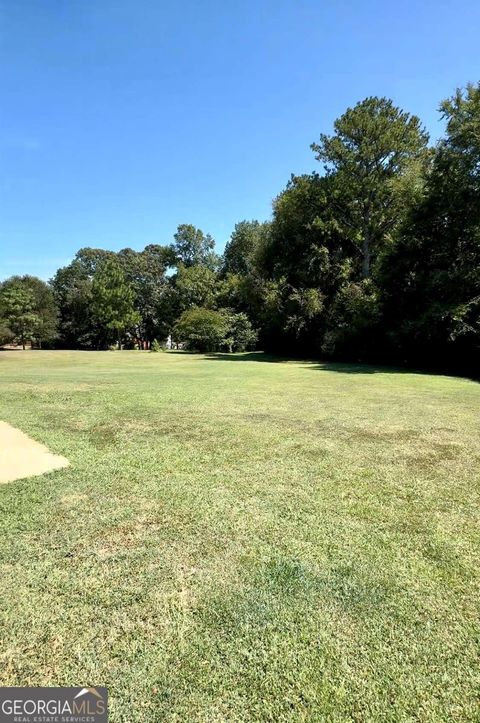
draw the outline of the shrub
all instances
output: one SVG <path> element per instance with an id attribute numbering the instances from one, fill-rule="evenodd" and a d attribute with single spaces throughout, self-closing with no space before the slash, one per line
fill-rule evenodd
<path id="1" fill-rule="evenodd" d="M 195 307 L 184 311 L 175 326 L 175 336 L 180 342 L 184 342 L 188 348 L 194 350 L 202 352 L 211 351 L 215 351 L 221 348 L 228 331 L 228 320 L 225 315 L 221 312 L 201 307 Z"/>
<path id="2" fill-rule="evenodd" d="M 257 331 L 253 328 L 248 316 L 244 313 L 237 313 L 225 312 L 227 317 L 229 326 L 225 340 L 225 345 L 229 351 L 236 351 L 241 352 L 255 348 L 258 336 Z"/>
<path id="3" fill-rule="evenodd" d="M 157 339 L 154 339 L 151 343 L 150 347 L 150 351 L 156 353 L 162 351 L 163 351 L 162 347 L 160 343 Z"/>

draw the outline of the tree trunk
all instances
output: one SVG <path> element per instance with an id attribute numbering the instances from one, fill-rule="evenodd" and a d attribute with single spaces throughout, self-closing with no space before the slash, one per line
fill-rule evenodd
<path id="1" fill-rule="evenodd" d="M 369 232 L 370 231 L 366 230 L 364 236 L 362 247 L 362 275 L 364 279 L 370 278 L 370 265 L 371 261 L 370 242 L 370 237 Z"/>

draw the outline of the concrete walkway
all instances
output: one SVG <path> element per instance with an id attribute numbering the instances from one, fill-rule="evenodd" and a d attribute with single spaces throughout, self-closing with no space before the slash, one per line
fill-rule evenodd
<path id="1" fill-rule="evenodd" d="M 44 445 L 35 441 L 19 430 L 0 420 L 0 484 L 39 475 L 68 466 L 70 462 L 64 457 L 52 454 Z"/>

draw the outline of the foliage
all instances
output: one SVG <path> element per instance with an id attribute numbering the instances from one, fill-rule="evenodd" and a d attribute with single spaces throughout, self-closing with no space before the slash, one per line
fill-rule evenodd
<path id="1" fill-rule="evenodd" d="M 478 375 L 480 364 L 480 84 L 458 91 L 439 106 L 447 129 L 435 147 L 427 147 L 427 135 L 418 118 L 401 109 L 387 98 L 369 97 L 349 108 L 335 121 L 333 134 L 322 134 L 312 148 L 324 167 L 322 173 L 293 175 L 274 201 L 271 221 L 244 220 L 236 224 L 221 259 L 216 255 L 213 237 L 191 224 L 179 224 L 171 244 L 150 244 L 142 250 L 124 249 L 118 252 L 83 247 L 68 266 L 59 269 L 51 283 L 54 301 L 49 313 L 39 313 L 41 321 L 28 315 L 38 313 L 40 287 L 31 284 L 19 308 L 15 333 L 4 313 L 2 339 L 20 332 L 38 342 L 56 337 L 58 347 L 103 348 L 122 338 L 127 346 L 144 348 L 181 330 L 191 348 L 260 349 L 283 354 L 441 366 Z M 58 308 L 58 335 L 55 331 L 55 303 Z M 35 294 L 35 302 L 29 303 L 30 290 Z"/>
<path id="2" fill-rule="evenodd" d="M 135 331 L 138 342 L 144 349 L 154 338 L 166 335 L 167 329 L 164 325 L 164 320 L 159 312 L 165 297 L 168 293 L 169 282 L 166 273 L 169 267 L 175 264 L 175 260 L 171 247 L 152 244 L 146 246 L 144 250 L 139 252 L 129 248 L 121 250 L 116 257 L 124 272 L 126 279 L 134 291 L 134 304 L 139 316 Z"/>
<path id="3" fill-rule="evenodd" d="M 262 262 L 262 273 L 270 279 L 269 286 L 265 288 L 265 317 L 261 325 L 264 341 L 270 346 L 290 353 L 319 351 L 327 322 L 329 306 L 341 285 L 350 279 L 353 273 L 352 250 L 351 243 L 342 237 L 328 200 L 332 180 L 313 175 L 292 176 L 286 188 L 275 200 L 273 218 L 267 243 L 263 249 Z"/>
<path id="4" fill-rule="evenodd" d="M 228 274 L 247 275 L 252 269 L 252 267 L 255 263 L 255 256 L 258 253 L 266 232 L 268 232 L 269 224 L 254 221 L 244 221 L 237 223 L 224 252 L 222 269 L 224 274 Z"/>
<path id="5" fill-rule="evenodd" d="M 385 325 L 391 346 L 390 351 L 393 358 L 400 356 L 410 363 L 424 363 L 477 373 L 480 366 L 480 85 L 471 85 L 441 105 L 447 124 L 447 135 L 437 146 L 422 198 L 411 210 L 397 243 L 384 260 L 381 279 L 385 310 Z"/>
<path id="6" fill-rule="evenodd" d="M 357 282 L 351 281 L 341 286 L 334 298 L 329 310 L 326 329 L 321 350 L 331 356 L 338 356 L 360 360 L 374 357 L 379 354 L 379 350 L 375 349 L 377 326 L 380 320 L 380 306 L 378 290 L 371 279 L 363 279 Z"/>
<path id="7" fill-rule="evenodd" d="M 361 258 L 362 276 L 366 278 L 370 277 L 372 264 L 385 245 L 388 236 L 398 221 L 401 211 L 396 192 L 396 182 L 425 151 L 428 137 L 416 116 L 412 116 L 393 105 L 392 101 L 385 98 L 369 97 L 346 111 L 334 124 L 335 132 L 332 136 L 321 134 L 319 143 L 311 144 L 318 160 L 324 162 L 327 171 L 333 179 L 331 201 L 344 235 L 352 242 Z"/>
<path id="8" fill-rule="evenodd" d="M 2 286 L 0 301 L 0 313 L 16 339 L 20 341 L 25 350 L 26 341 L 32 338 L 40 321 L 40 317 L 34 312 L 34 303 L 33 294 L 30 290 L 25 288 L 17 282 Z"/>
<path id="9" fill-rule="evenodd" d="M 37 345 L 42 346 L 42 344 L 51 343 L 56 339 L 58 323 L 58 310 L 51 287 L 42 280 L 36 277 L 29 275 L 21 277 L 22 284 L 31 291 L 33 298 L 33 305 L 35 314 L 39 317 L 31 340 Z"/>
<path id="10" fill-rule="evenodd" d="M 157 353 L 163 351 L 163 349 L 160 343 L 157 339 L 154 339 L 151 343 L 150 347 L 150 351 L 154 353 Z"/>
<path id="11" fill-rule="evenodd" d="M 104 339 L 116 338 L 120 349 L 122 336 L 126 330 L 131 329 L 139 322 L 140 316 L 134 306 L 134 292 L 132 286 L 128 283 L 125 274 L 117 260 L 107 259 L 97 267 L 92 283 L 92 311 L 93 317 L 98 325 L 103 331 Z"/>
<path id="12" fill-rule="evenodd" d="M 1 335 L 6 341 L 18 340 L 24 348 L 28 340 L 41 346 L 43 342 L 51 341 L 56 335 L 57 319 L 57 309 L 51 289 L 46 283 L 35 277 L 26 275 L 10 277 L 0 285 L 0 317 L 3 331 Z"/>
<path id="13" fill-rule="evenodd" d="M 217 292 L 217 277 L 215 272 L 207 266 L 203 265 L 185 266 L 183 264 L 179 266 L 178 271 L 173 281 L 173 286 L 175 291 L 177 310 L 182 311 L 195 306 L 211 308 L 215 305 L 215 300 Z"/>
<path id="14" fill-rule="evenodd" d="M 68 265 L 59 269 L 52 280 L 51 285 L 59 311 L 59 329 L 60 345 L 69 348 L 95 348 L 102 345 L 104 341 L 101 337 L 101 331 L 94 320 L 92 306 L 92 282 L 98 263 L 115 256 L 102 250 L 86 248 L 79 251 L 72 262 Z"/>
<path id="15" fill-rule="evenodd" d="M 13 342 L 15 338 L 14 333 L 8 325 L 8 320 L 0 318 L 0 347 Z"/>
<path id="16" fill-rule="evenodd" d="M 198 307 L 194 307 L 183 312 L 175 326 L 175 337 L 177 341 L 185 343 L 188 349 L 204 352 L 218 350 L 224 342 L 228 329 L 228 319 L 224 314 L 218 311 L 210 309 Z"/>
<path id="17" fill-rule="evenodd" d="M 222 310 L 227 319 L 228 324 L 223 342 L 229 352 L 239 352 L 254 349 L 258 339 L 258 332 L 254 329 L 248 316 L 244 312 L 235 313 L 230 310 Z"/>
<path id="18" fill-rule="evenodd" d="M 204 265 L 214 270 L 218 265 L 219 260 L 214 251 L 215 240 L 208 234 L 205 235 L 202 231 L 191 224 L 180 224 L 174 236 L 174 243 L 171 248 L 174 257 L 177 265 L 182 264 L 187 267 L 199 265 Z"/>

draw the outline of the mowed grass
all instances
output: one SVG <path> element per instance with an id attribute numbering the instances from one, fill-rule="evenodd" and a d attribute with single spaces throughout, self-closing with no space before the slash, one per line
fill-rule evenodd
<path id="1" fill-rule="evenodd" d="M 0 487 L 1 613 L 0 679 L 2 685 L 107 685 L 112 722 L 196 721 L 478 721 L 480 717 L 479 535 L 480 385 L 468 380 L 356 366 L 270 360 L 262 355 L 205 356 L 174 353 L 13 352 L 0 354 L 0 416 L 71 460 L 71 468 Z"/>

